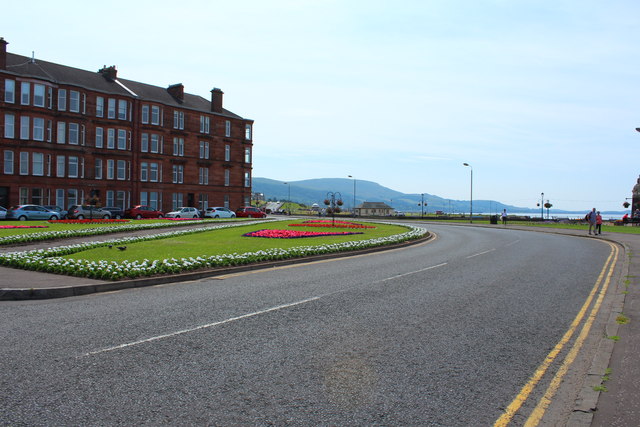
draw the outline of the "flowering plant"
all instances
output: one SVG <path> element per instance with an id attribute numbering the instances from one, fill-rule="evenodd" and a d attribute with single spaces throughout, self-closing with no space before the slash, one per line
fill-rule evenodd
<path id="1" fill-rule="evenodd" d="M 52 223 L 75 224 L 90 224 L 113 223 L 127 223 L 131 221 L 128 219 L 67 219 L 63 220 L 50 220 L 47 222 Z"/>
<path id="2" fill-rule="evenodd" d="M 15 229 L 34 228 L 48 228 L 48 226 L 40 225 L 29 225 L 31 226 L 25 225 L 2 225 L 4 226 L 0 226 L 0 229 Z"/>
<path id="3" fill-rule="evenodd" d="M 331 221 L 317 220 L 309 220 L 302 223 L 296 224 L 289 224 L 290 227 L 321 227 L 344 228 L 350 228 L 373 229 L 377 227 L 373 226 L 343 221 L 336 221 L 333 225 Z"/>
<path id="4" fill-rule="evenodd" d="M 88 242 L 81 244 L 29 251 L 0 253 L 0 264 L 11 267 L 105 280 L 116 280 L 164 274 L 174 274 L 199 269 L 243 265 L 257 262 L 295 258 L 330 253 L 358 250 L 403 242 L 420 238 L 429 233 L 424 227 L 406 226 L 409 230 L 405 233 L 365 240 L 341 242 L 330 244 L 311 246 L 298 246 L 286 249 L 275 248 L 253 252 L 238 253 L 208 256 L 204 255 L 179 259 L 169 258 L 161 260 L 123 261 L 95 261 L 84 259 L 67 259 L 62 256 L 79 252 L 92 248 L 111 245 L 125 245 L 141 241 L 147 241 L 222 228 L 242 226 L 248 223 L 229 224 L 150 235 L 108 240 Z"/>
<path id="5" fill-rule="evenodd" d="M 346 235 L 359 234 L 364 234 L 361 232 L 319 232 L 301 231 L 293 230 L 271 229 L 264 229 L 243 234 L 244 237 L 280 238 L 287 238 L 285 239 L 296 238 L 317 237 L 324 236 Z"/>

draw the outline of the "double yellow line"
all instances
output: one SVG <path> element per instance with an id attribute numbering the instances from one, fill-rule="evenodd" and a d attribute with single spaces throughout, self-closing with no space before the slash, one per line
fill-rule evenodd
<path id="1" fill-rule="evenodd" d="M 546 357 L 530 379 L 500 417 L 494 424 L 495 427 L 506 426 L 510 423 L 515 414 L 529 397 L 535 387 L 545 374 L 549 367 L 556 359 L 561 351 L 569 341 L 584 319 L 587 312 L 597 294 L 597 299 L 584 323 L 580 332 L 573 345 L 567 354 L 562 364 L 542 397 L 526 421 L 525 426 L 530 427 L 538 425 L 569 368 L 576 358 L 587 337 L 608 289 L 616 264 L 619 250 L 616 245 L 606 242 L 611 248 L 611 252 L 601 271 L 599 276 L 588 297 L 581 309 L 574 319 L 570 327 L 561 339 Z"/>

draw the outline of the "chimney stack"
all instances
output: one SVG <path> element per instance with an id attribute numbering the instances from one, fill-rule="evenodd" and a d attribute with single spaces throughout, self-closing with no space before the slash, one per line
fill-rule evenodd
<path id="1" fill-rule="evenodd" d="M 7 63 L 7 50 L 6 45 L 7 47 L 8 42 L 5 41 L 4 38 L 0 37 L 0 69 L 6 69 Z"/>
<path id="2" fill-rule="evenodd" d="M 117 70 L 115 66 L 115 65 L 108 67 L 107 68 L 105 64 L 102 69 L 99 70 L 99 73 L 101 73 L 105 79 L 112 82 L 116 80 L 117 76 Z"/>
<path id="3" fill-rule="evenodd" d="M 223 113 L 223 92 L 222 90 L 218 88 L 214 88 L 211 92 L 211 111 L 217 113 Z"/>
<path id="4" fill-rule="evenodd" d="M 184 85 L 181 83 L 177 83 L 179 84 L 170 85 L 167 89 L 170 95 L 180 102 L 184 101 Z"/>

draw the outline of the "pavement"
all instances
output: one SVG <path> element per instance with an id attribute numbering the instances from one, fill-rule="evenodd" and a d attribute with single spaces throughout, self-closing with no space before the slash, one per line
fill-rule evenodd
<path id="1" fill-rule="evenodd" d="M 568 426 L 636 426 L 640 425 L 640 356 L 640 234 L 607 233 L 592 237 L 584 230 L 567 230 L 538 227 L 522 227 L 509 225 L 505 228 L 570 235 L 605 240 L 618 244 L 621 249 L 618 260 L 621 272 L 609 290 L 613 297 L 608 320 L 606 324 L 606 336 L 601 338 L 599 346 L 569 419 L 560 424 Z M 0 267 L 0 300 L 22 300 L 66 297 L 181 281 L 193 280 L 241 270 L 259 269 L 276 265 L 307 262 L 307 259 L 288 260 L 236 267 L 224 268 L 167 276 L 113 282 Z M 84 239 L 79 238 L 0 247 L 1 252 L 20 251 L 78 243 Z M 622 315 L 630 320 L 627 324 L 619 324 L 616 320 Z M 139 233 L 159 233 L 167 230 L 149 230 Z M 596 386 L 604 386 L 606 390 L 595 391 Z M 119 237 L 110 234 L 105 240 Z M 609 372 L 608 379 L 603 381 L 605 372 Z M 489 225 L 489 227 L 506 227 L 502 225 Z M 617 341 L 606 337 L 620 337 Z M 324 255 L 324 259 L 337 255 Z M 126 233 L 130 236 L 137 233 Z"/>

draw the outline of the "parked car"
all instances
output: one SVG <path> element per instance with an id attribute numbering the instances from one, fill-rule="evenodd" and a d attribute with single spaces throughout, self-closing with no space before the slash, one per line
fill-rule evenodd
<path id="1" fill-rule="evenodd" d="M 125 210 L 124 214 L 125 218 L 144 219 L 164 218 L 164 213 L 149 206 L 143 205 L 137 205 L 126 210 Z"/>
<path id="2" fill-rule="evenodd" d="M 6 218 L 7 210 L 7 209 L 1 206 L 0 207 L 0 220 L 4 219 Z"/>
<path id="3" fill-rule="evenodd" d="M 115 219 L 119 219 L 124 218 L 124 211 L 122 208 L 116 207 L 102 207 L 102 210 L 105 210 L 110 212 L 111 216 L 111 218 Z"/>
<path id="4" fill-rule="evenodd" d="M 266 213 L 256 207 L 246 206 L 240 208 L 236 210 L 236 216 L 239 217 L 265 218 L 266 217 Z"/>
<path id="5" fill-rule="evenodd" d="M 97 219 L 101 218 L 103 219 L 107 219 L 111 218 L 111 213 L 98 207 L 86 205 L 71 205 L 67 213 L 67 219 Z"/>
<path id="6" fill-rule="evenodd" d="M 168 218 L 200 218 L 200 214 L 199 210 L 194 207 L 180 207 L 173 211 L 169 212 L 164 215 Z"/>
<path id="7" fill-rule="evenodd" d="M 228 208 L 224 207 L 210 207 L 204 210 L 203 217 L 208 218 L 235 218 L 236 214 Z"/>
<path id="8" fill-rule="evenodd" d="M 20 205 L 11 207 L 7 210 L 6 219 L 17 220 L 56 220 L 60 219 L 60 214 L 54 211 L 49 210 L 39 205 Z"/>
<path id="9" fill-rule="evenodd" d="M 60 219 L 65 219 L 67 215 L 67 210 L 64 210 L 62 207 L 53 205 L 44 205 L 43 207 L 49 210 L 54 211 L 59 213 L 60 217 Z"/>

